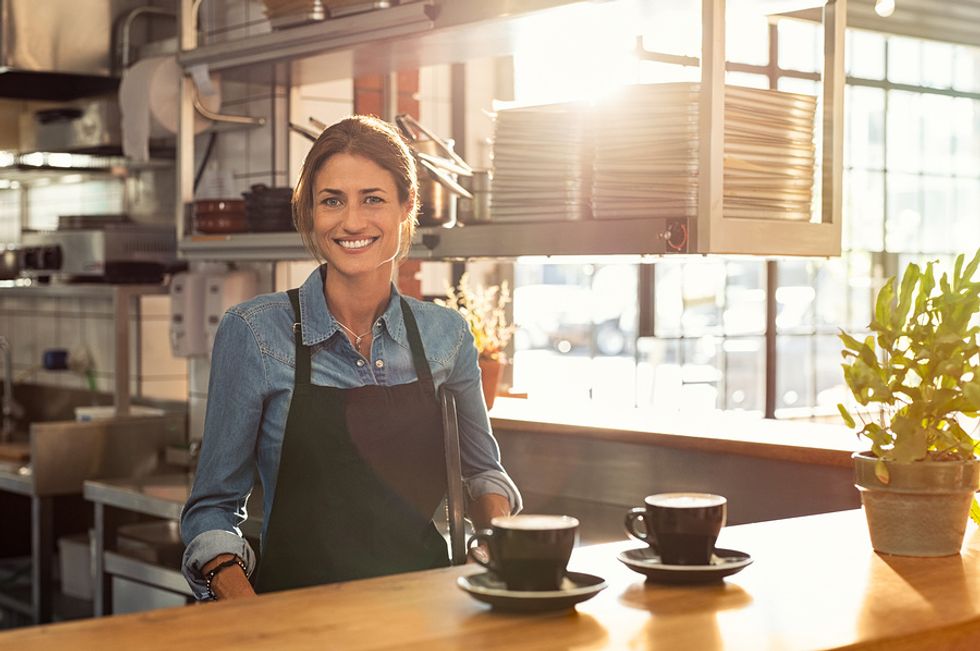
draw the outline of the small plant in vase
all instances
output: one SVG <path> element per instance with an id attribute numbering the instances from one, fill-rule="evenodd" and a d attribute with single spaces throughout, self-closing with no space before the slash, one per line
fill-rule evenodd
<path id="1" fill-rule="evenodd" d="M 977 418 L 980 405 L 980 283 L 972 279 L 980 263 L 980 250 L 968 264 L 963 254 L 957 256 L 951 276 L 943 272 L 937 285 L 932 261 L 923 268 L 910 263 L 899 281 L 891 277 L 878 293 L 870 335 L 863 341 L 841 332 L 844 377 L 857 403 L 879 413 L 877 419 L 863 419 L 858 434 L 871 440 L 870 452 L 854 454 L 856 479 L 868 520 L 873 546 L 878 551 L 903 555 L 932 556 L 955 554 L 960 549 L 970 506 L 980 478 L 980 467 L 975 455 L 978 439 L 964 428 L 966 418 Z M 857 428 L 855 419 L 844 405 L 838 407 L 848 427 Z"/>
<path id="2" fill-rule="evenodd" d="M 475 287 L 471 285 L 469 275 L 465 272 L 460 279 L 458 287 L 447 289 L 447 299 L 436 299 L 437 304 L 456 310 L 463 316 L 470 328 L 478 354 L 482 375 L 484 396 L 488 408 L 492 407 L 497 388 L 506 359 L 505 350 L 514 332 L 514 325 L 507 322 L 506 307 L 512 301 L 508 283 L 504 281 L 500 285 L 480 286 Z"/>

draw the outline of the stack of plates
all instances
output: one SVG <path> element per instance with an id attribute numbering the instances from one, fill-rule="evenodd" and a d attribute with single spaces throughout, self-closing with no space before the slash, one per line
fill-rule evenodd
<path id="1" fill-rule="evenodd" d="M 491 208 L 493 221 L 546 221 L 589 218 L 590 209 L 589 193 L 590 189 L 591 146 L 587 112 L 583 106 L 574 103 L 501 110 L 496 114 L 494 133 Z"/>
<path id="2" fill-rule="evenodd" d="M 619 97 L 621 101 L 598 108 L 595 115 L 595 152 L 593 166 L 592 207 L 595 218 L 666 217 L 693 217 L 697 212 L 699 128 L 699 83 L 672 83 L 630 87 Z M 813 125 L 817 98 L 777 91 L 728 86 L 725 92 L 724 181 L 723 212 L 726 217 L 766 218 L 805 221 L 810 219 L 814 173 Z"/>
<path id="3" fill-rule="evenodd" d="M 323 3 L 319 0 L 264 0 L 265 14 L 274 29 L 289 27 L 325 19 L 326 13 Z"/>

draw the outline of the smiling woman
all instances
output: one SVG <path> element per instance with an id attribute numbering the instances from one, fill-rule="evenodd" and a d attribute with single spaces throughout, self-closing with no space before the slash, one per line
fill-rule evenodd
<path id="1" fill-rule="evenodd" d="M 520 511 L 520 494 L 502 468 L 484 403 L 474 340 L 463 318 L 451 309 L 401 296 L 391 281 L 395 263 L 407 253 L 417 210 L 418 180 L 411 152 L 390 125 L 374 118 L 354 116 L 325 129 L 309 152 L 293 197 L 294 222 L 312 255 L 323 264 L 297 289 L 258 297 L 228 310 L 214 341 L 204 437 L 195 485 L 181 518 L 181 533 L 187 545 L 183 572 L 200 598 L 223 599 L 251 595 L 254 554 L 239 532 L 256 467 L 265 495 L 261 564 L 253 589 L 266 592 L 449 565 L 447 545 L 431 520 L 448 487 L 438 390 L 445 387 L 456 395 L 463 476 L 471 520 L 483 529 L 492 517 Z"/>

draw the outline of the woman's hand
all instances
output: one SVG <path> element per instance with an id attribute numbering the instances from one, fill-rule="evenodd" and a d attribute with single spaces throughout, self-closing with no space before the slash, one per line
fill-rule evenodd
<path id="1" fill-rule="evenodd" d="M 256 595 L 244 571 L 237 564 L 224 569 L 214 576 L 211 583 L 212 592 L 220 600 L 254 597 Z M 213 559 L 202 567 L 202 575 L 206 576 L 211 570 L 226 560 L 233 560 L 236 556 L 229 554 L 222 554 Z"/>

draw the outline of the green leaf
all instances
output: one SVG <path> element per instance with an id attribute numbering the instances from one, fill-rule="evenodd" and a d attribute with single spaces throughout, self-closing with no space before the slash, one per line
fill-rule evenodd
<path id="1" fill-rule="evenodd" d="M 874 319 L 877 324 L 886 324 L 891 323 L 891 319 L 892 303 L 894 298 L 895 278 L 893 277 L 888 279 L 884 286 L 879 290 L 876 301 L 875 308 L 875 315 Z"/>
<path id="2" fill-rule="evenodd" d="M 963 272 L 962 279 L 965 281 L 971 280 L 973 275 L 976 271 L 980 263 L 980 248 L 978 250 L 974 257 L 964 270 Z"/>
<path id="3" fill-rule="evenodd" d="M 890 474 L 886 463 L 884 459 L 880 459 L 876 462 L 874 470 L 875 475 L 880 482 L 886 485 L 890 483 Z"/>
<path id="4" fill-rule="evenodd" d="M 980 410 L 980 385 L 976 381 L 963 385 L 963 393 L 968 403 L 965 407 L 966 410 L 972 411 L 976 411 Z"/>
<path id="5" fill-rule="evenodd" d="M 863 344 L 842 330 L 840 330 L 838 336 L 841 340 L 847 349 L 851 350 L 856 351 L 860 350 Z"/>
<path id="6" fill-rule="evenodd" d="M 910 305 L 913 292 L 920 276 L 920 271 L 919 266 L 913 263 L 908 266 L 902 278 L 898 306 L 891 322 L 893 327 L 898 328 L 905 323 Z"/>
<path id="7" fill-rule="evenodd" d="M 846 409 L 843 404 L 837 404 L 839 412 L 840 412 L 845 423 L 849 428 L 853 428 L 856 426 L 855 422 L 853 418 Z"/>

